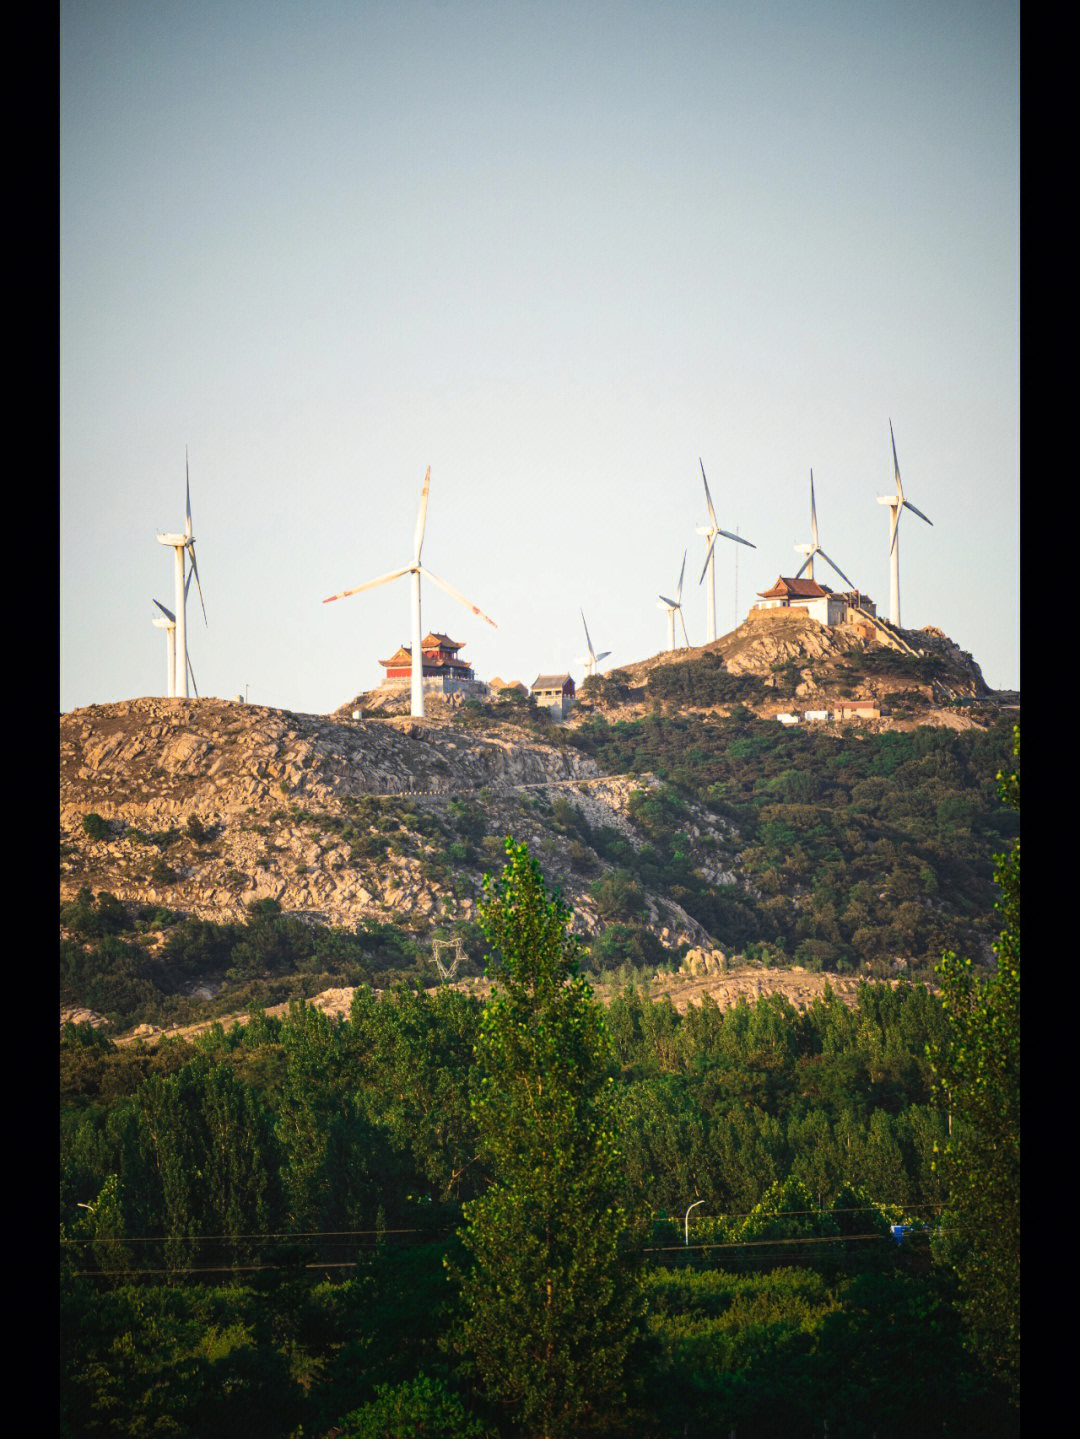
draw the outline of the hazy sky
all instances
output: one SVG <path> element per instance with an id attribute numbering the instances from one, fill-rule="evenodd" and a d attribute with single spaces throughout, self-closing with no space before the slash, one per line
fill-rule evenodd
<path id="1" fill-rule="evenodd" d="M 667 644 L 658 593 L 672 593 L 687 548 L 684 612 L 691 643 L 705 641 L 703 458 L 720 524 L 753 540 L 756 550 L 718 541 L 719 632 L 743 618 L 756 593 L 803 563 L 793 546 L 808 541 L 811 466 L 823 548 L 887 615 L 889 582 L 890 417 L 906 494 L 934 523 L 905 514 L 900 525 L 902 623 L 938 626 L 973 654 L 993 687 L 1019 684 L 1018 6 L 963 0 L 664 3 L 277 3 L 273 0 L 69 0 L 62 4 L 62 709 L 166 692 L 166 644 L 151 600 L 173 607 L 173 560 L 155 534 L 184 528 L 184 446 L 189 446 L 194 535 L 209 624 L 189 599 L 189 650 L 200 693 L 323 713 L 382 679 L 378 663 L 409 637 L 409 579 L 326 606 L 323 597 L 409 563 L 423 471 L 433 470 L 423 562 L 498 621 L 493 630 L 434 587 L 424 586 L 423 624 L 460 639 L 480 678 L 583 670 L 582 607 L 605 670 L 652 655 Z"/>

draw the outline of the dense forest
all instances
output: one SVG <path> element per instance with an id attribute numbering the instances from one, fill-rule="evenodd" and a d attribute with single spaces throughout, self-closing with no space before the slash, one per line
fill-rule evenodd
<path id="1" fill-rule="evenodd" d="M 201 968 L 199 945 L 222 944 L 240 983 L 273 969 L 276 946 L 305 945 L 308 973 L 323 965 L 320 943 L 364 974 L 347 1017 L 337 1021 L 298 1001 L 279 1019 L 253 1004 L 247 1023 L 183 1038 L 119 1045 L 91 1025 L 68 1025 L 60 1035 L 61 1433 L 79 1435 L 432 1436 L 563 1435 L 914 1436 L 1018 1433 L 1019 843 L 997 860 L 986 928 L 998 934 L 994 971 L 945 954 L 939 996 L 917 980 L 866 984 L 850 1009 L 829 992 L 802 1013 L 780 996 L 722 1011 L 709 999 L 681 1014 L 629 984 L 604 1010 L 583 974 L 589 956 L 527 847 L 507 840 L 502 874 L 485 878 L 480 932 L 495 989 L 488 1004 L 449 986 L 426 992 L 415 976 L 372 987 L 403 958 L 394 929 L 314 933 L 267 904 L 234 929 L 168 916 L 165 963 Z M 80 938 L 65 953 L 72 967 L 111 945 L 139 949 L 140 928 L 163 920 L 87 894 L 64 921 Z M 1015 774 L 1002 787 L 1014 820 L 1020 797 Z M 978 821 L 983 844 L 1016 832 Z M 596 744 L 630 743 L 627 735 L 597 734 Z"/>

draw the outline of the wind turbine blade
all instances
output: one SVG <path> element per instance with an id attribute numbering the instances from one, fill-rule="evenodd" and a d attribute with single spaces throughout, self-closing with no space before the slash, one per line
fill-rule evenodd
<path id="1" fill-rule="evenodd" d="M 812 532 L 812 543 L 817 548 L 819 540 L 816 512 L 813 475 L 812 468 L 810 473 L 811 481 L 811 510 Z"/>
<path id="2" fill-rule="evenodd" d="M 322 603 L 326 603 L 371 589 L 392 581 L 406 574 L 411 573 L 414 567 L 410 565 L 373 580 L 326 598 Z"/>
<path id="3" fill-rule="evenodd" d="M 816 553 L 816 551 L 808 555 L 803 564 L 797 572 L 794 578 L 799 579 L 810 563 L 813 557 L 813 553 Z"/>
<path id="4" fill-rule="evenodd" d="M 890 417 L 890 434 L 894 464 L 894 475 L 899 498 L 903 501 L 903 494 L 900 474 L 897 457 L 892 423 Z"/>
<path id="5" fill-rule="evenodd" d="M 659 598 L 662 603 L 661 607 L 666 607 L 674 611 L 681 607 L 678 603 L 667 598 L 661 595 Z"/>
<path id="6" fill-rule="evenodd" d="M 677 591 L 677 598 L 681 603 L 681 595 L 685 570 L 687 551 L 684 549 L 684 554 Z"/>
<path id="7" fill-rule="evenodd" d="M 893 504 L 891 508 L 892 521 L 891 526 L 891 536 L 890 540 L 889 553 L 892 554 L 896 544 L 899 516 L 903 506 L 900 504 Z"/>
<path id="8" fill-rule="evenodd" d="M 732 540 L 752 548 L 757 546 L 740 536 L 719 529 L 716 533 Z"/>
<path id="9" fill-rule="evenodd" d="M 701 458 L 699 456 L 699 462 L 702 472 L 707 504 L 712 525 L 715 529 L 717 526 L 717 522 L 714 509 L 705 474 Z"/>
<path id="10" fill-rule="evenodd" d="M 586 636 L 588 651 L 594 662 L 596 658 L 587 627 L 587 624 L 584 619 L 583 611 L 579 607 L 579 612 L 582 618 Z"/>
<path id="11" fill-rule="evenodd" d="M 192 522 L 190 500 L 190 484 L 189 469 L 188 450 L 186 445 L 185 451 L 186 487 L 186 520 L 185 535 L 189 538 L 192 534 Z"/>
<path id="12" fill-rule="evenodd" d="M 456 599 L 475 614 L 493 627 L 497 627 L 496 622 L 488 616 L 459 592 L 444 581 L 440 579 L 424 567 L 420 567 L 421 573 L 451 596 Z"/>
<path id="13" fill-rule="evenodd" d="M 683 613 L 680 604 L 678 611 L 680 623 L 684 637 L 685 644 L 687 648 L 691 647 L 688 637 L 683 616 Z"/>
<path id="14" fill-rule="evenodd" d="M 845 582 L 851 590 L 855 590 L 856 586 L 853 583 L 833 561 L 819 548 L 818 552 L 821 556 Z"/>
<path id="15" fill-rule="evenodd" d="M 188 673 L 191 679 L 192 685 L 195 691 L 196 697 L 199 697 L 194 675 L 190 660 L 190 656 L 187 659 L 187 665 Z"/>
<path id="16" fill-rule="evenodd" d="M 909 501 L 905 500 L 903 502 L 903 507 L 911 510 L 928 524 L 932 525 L 932 521 Z"/>
<path id="17" fill-rule="evenodd" d="M 415 532 L 414 547 L 414 561 L 419 564 L 426 523 L 426 516 L 429 500 L 430 478 L 430 467 L 428 465 L 423 483 L 422 494 Z"/>
<path id="18" fill-rule="evenodd" d="M 203 597 L 201 589 L 201 584 L 199 579 L 194 549 L 194 544 L 190 543 L 187 548 L 191 560 L 192 570 L 198 590 L 201 605 L 204 618 L 204 624 L 208 624 Z"/>
<path id="19" fill-rule="evenodd" d="M 171 622 L 175 624 L 175 615 L 163 605 L 154 598 L 153 602 L 166 617 Z"/>
<path id="20" fill-rule="evenodd" d="M 594 656 L 594 663 L 598 663 L 605 658 L 609 657 L 612 652 L 602 652 L 599 654 Z"/>
<path id="21" fill-rule="evenodd" d="M 699 585 L 703 582 L 714 550 L 716 535 L 714 534 L 709 546 L 699 581 Z"/>

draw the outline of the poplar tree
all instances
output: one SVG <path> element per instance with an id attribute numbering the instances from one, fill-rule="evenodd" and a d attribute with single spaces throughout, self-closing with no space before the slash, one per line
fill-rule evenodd
<path id="1" fill-rule="evenodd" d="M 983 981 L 974 976 L 970 961 L 947 952 L 938 968 L 941 998 L 948 1025 L 947 1040 L 930 1051 L 937 1082 L 949 1105 L 953 1132 L 946 1154 L 952 1212 L 945 1221 L 953 1231 L 962 1309 L 975 1351 L 1019 1397 L 1020 1162 L 1020 838 L 1007 855 L 996 856 L 995 876 L 1002 894 L 997 907 L 1005 924 L 994 948 L 998 959 L 995 972 Z M 1019 810 L 1019 774 L 998 774 L 1002 800 Z M 1019 757 L 1019 726 L 1014 729 L 1014 754 Z"/>
<path id="2" fill-rule="evenodd" d="M 465 1205 L 464 1245 L 473 1262 L 461 1282 L 466 1309 L 463 1340 L 488 1395 L 513 1410 L 523 1433 L 549 1437 L 586 1432 L 621 1404 L 624 1363 L 641 1309 L 639 1273 L 629 1214 L 623 1204 L 619 1149 L 609 1116 L 610 1042 L 600 1007 L 579 971 L 579 944 L 568 932 L 569 910 L 548 889 L 525 844 L 506 839 L 507 864 L 498 882 L 485 875 L 481 922 L 495 953 L 492 1000 L 486 1008 L 476 1049 L 477 1080 L 472 1107 L 491 1184 L 481 1197 Z"/>

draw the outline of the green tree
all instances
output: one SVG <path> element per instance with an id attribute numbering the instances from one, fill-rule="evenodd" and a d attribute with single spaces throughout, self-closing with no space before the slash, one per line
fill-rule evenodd
<path id="1" fill-rule="evenodd" d="M 515 1409 L 524 1433 L 546 1436 L 584 1433 L 621 1401 L 624 1363 L 641 1308 L 639 1274 L 631 1240 L 632 1220 L 622 1202 L 619 1152 L 609 1114 L 611 1047 L 600 1008 L 578 970 L 579 945 L 567 932 L 569 912 L 557 894 L 549 897 L 540 869 L 525 845 L 506 840 L 507 863 L 499 882 L 485 875 L 481 921 L 497 960 L 494 996 L 484 1015 L 476 1050 L 478 1077 L 473 1109 L 491 1182 L 485 1193 L 465 1206 L 464 1243 L 473 1263 L 461 1282 L 466 1311 L 462 1337 L 488 1393 Z"/>
<path id="2" fill-rule="evenodd" d="M 975 978 L 970 961 L 947 952 L 938 967 L 941 997 L 948 1024 L 948 1036 L 931 1050 L 933 1068 L 950 1107 L 953 1132 L 947 1151 L 956 1271 L 961 1291 L 961 1305 L 975 1351 L 1019 1396 L 1020 1016 L 1020 841 L 1017 837 L 1009 854 L 996 856 L 995 875 L 1002 894 L 997 906 L 1005 925 L 996 944 L 997 970 L 986 979 Z M 1019 775 L 998 775 L 1002 800 L 1019 811 Z M 1019 726 L 1014 727 L 1014 755 L 1019 758 Z"/>

